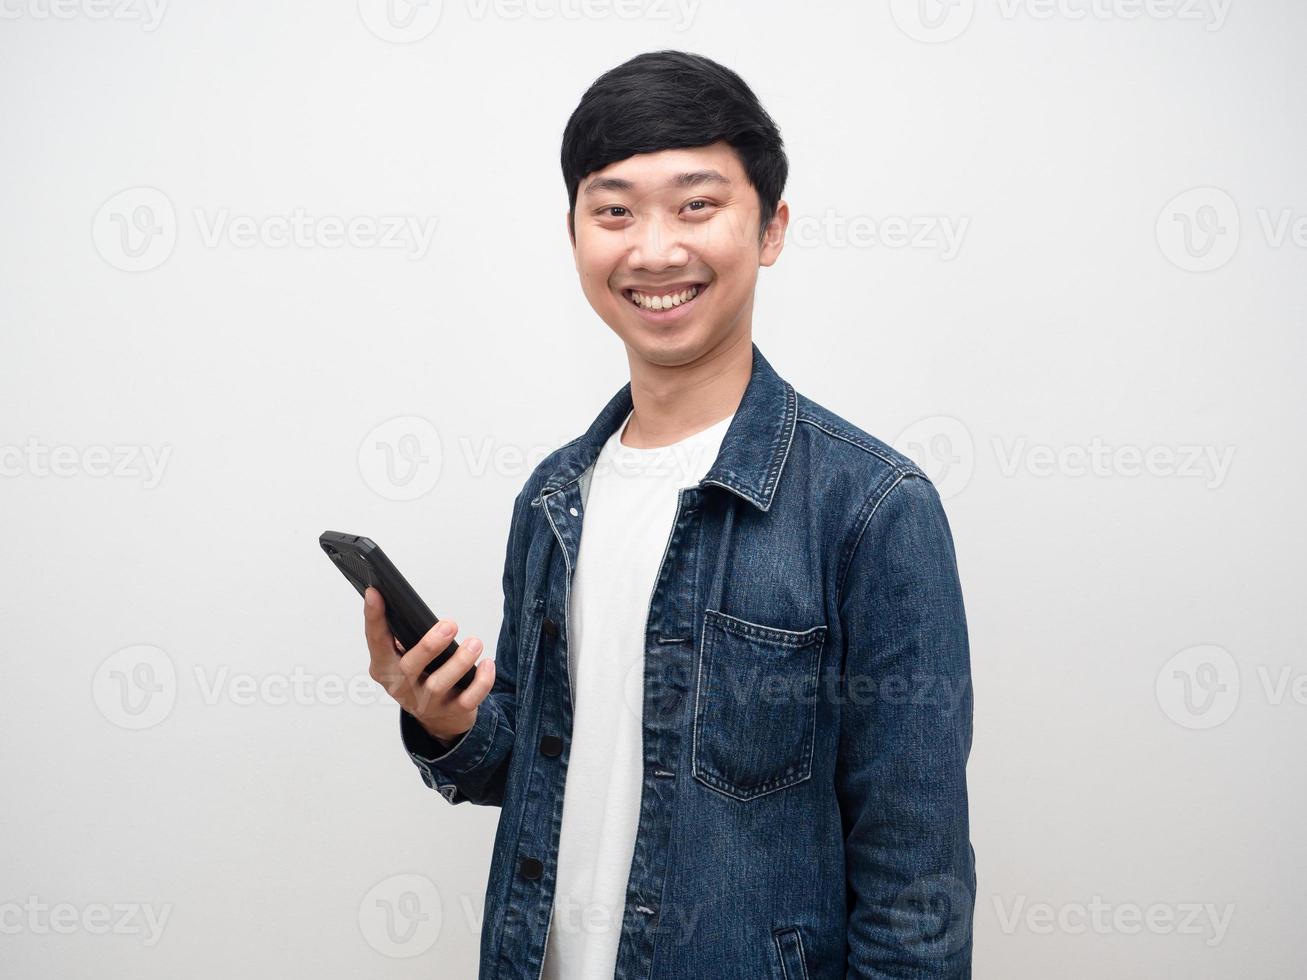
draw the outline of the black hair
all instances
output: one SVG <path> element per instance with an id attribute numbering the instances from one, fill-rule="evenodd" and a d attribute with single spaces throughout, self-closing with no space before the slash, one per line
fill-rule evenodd
<path id="1" fill-rule="evenodd" d="M 704 56 L 675 49 L 643 53 L 600 75 L 585 92 L 566 124 L 561 147 L 561 164 L 569 198 L 569 228 L 573 229 L 579 183 L 589 174 L 634 155 L 668 149 L 704 146 L 724 140 L 736 151 L 761 203 L 759 238 L 774 215 L 788 176 L 788 164 L 779 129 L 747 84 L 736 72 Z"/>

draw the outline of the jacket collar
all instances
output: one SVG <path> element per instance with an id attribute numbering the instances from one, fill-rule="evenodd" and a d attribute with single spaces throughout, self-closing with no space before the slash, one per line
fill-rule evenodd
<path id="1" fill-rule="evenodd" d="M 728 489 L 764 512 L 770 508 L 791 444 L 797 416 L 797 397 L 794 388 L 777 374 L 753 342 L 751 374 L 733 418 L 724 435 L 716 458 L 699 485 L 714 484 Z M 630 381 L 614 394 L 583 435 L 557 450 L 546 462 L 544 486 L 533 502 L 574 482 L 594 463 L 607 440 L 633 408 Z"/>

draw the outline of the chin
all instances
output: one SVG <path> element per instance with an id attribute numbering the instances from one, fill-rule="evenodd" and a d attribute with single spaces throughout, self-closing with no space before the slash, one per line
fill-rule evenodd
<path id="1" fill-rule="evenodd" d="M 709 346 L 708 338 L 697 331 L 660 334 L 653 331 L 637 331 L 633 334 L 628 331 L 619 333 L 626 345 L 645 362 L 668 367 L 676 367 L 692 362 L 701 356 Z"/>

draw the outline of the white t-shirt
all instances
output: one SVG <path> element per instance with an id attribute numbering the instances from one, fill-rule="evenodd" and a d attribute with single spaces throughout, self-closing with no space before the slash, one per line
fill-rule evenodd
<path id="1" fill-rule="evenodd" d="M 653 449 L 632 448 L 620 442 L 626 421 L 607 440 L 594 464 L 571 594 L 569 653 L 575 688 L 572 741 L 566 777 L 558 859 L 558 877 L 542 976 L 543 980 L 613 980 L 641 800 L 643 745 L 644 648 L 649 604 L 677 508 L 677 489 L 697 484 L 713 463 L 732 415 L 674 444 Z"/>

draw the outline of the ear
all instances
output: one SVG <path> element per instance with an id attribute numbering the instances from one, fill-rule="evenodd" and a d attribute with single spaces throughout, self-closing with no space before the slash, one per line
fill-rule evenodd
<path id="1" fill-rule="evenodd" d="M 788 203 L 780 199 L 775 212 L 764 231 L 761 247 L 759 262 L 760 266 L 771 266 L 779 256 L 784 246 L 785 235 L 789 219 Z"/>
<path id="2" fill-rule="evenodd" d="M 570 210 L 564 214 L 565 226 L 567 230 L 570 243 L 573 250 L 575 253 L 576 243 L 574 229 L 573 216 Z"/>

